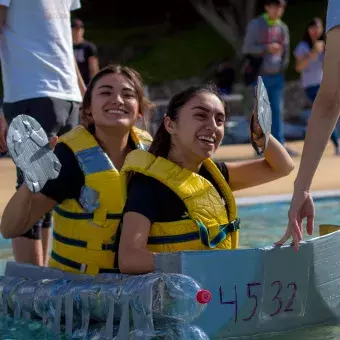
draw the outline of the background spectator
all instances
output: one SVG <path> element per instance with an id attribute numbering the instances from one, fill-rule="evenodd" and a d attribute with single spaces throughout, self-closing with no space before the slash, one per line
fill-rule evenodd
<path id="1" fill-rule="evenodd" d="M 296 70 L 301 73 L 301 84 L 309 101 L 313 104 L 321 84 L 323 73 L 323 64 L 325 51 L 324 30 L 323 23 L 320 18 L 315 18 L 308 22 L 303 38 L 299 43 L 294 51 L 294 55 L 296 60 Z M 331 136 L 331 139 L 334 145 L 336 154 L 339 155 L 340 153 L 338 138 L 335 128 Z"/>
<path id="2" fill-rule="evenodd" d="M 258 68 L 258 72 L 262 77 L 268 93 L 272 111 L 272 134 L 281 144 L 285 143 L 283 123 L 283 116 L 284 72 L 289 63 L 290 43 L 289 31 L 287 26 L 281 19 L 285 11 L 286 5 L 286 0 L 267 0 L 265 4 L 265 13 L 252 20 L 248 25 L 244 42 L 243 49 L 243 54 L 258 57 L 262 57 L 261 64 Z M 297 155 L 293 150 L 286 150 L 293 156 Z"/>
<path id="3" fill-rule="evenodd" d="M 75 56 L 80 72 L 85 83 L 87 85 L 94 76 L 99 70 L 99 64 L 97 54 L 97 48 L 94 43 L 91 42 L 84 39 L 84 35 L 85 31 L 84 24 L 80 19 L 73 19 L 71 25 L 72 28 L 73 46 Z"/>

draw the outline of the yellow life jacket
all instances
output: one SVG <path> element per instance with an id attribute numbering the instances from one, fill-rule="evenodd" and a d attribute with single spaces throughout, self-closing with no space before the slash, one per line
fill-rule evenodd
<path id="1" fill-rule="evenodd" d="M 72 150 L 85 177 L 85 183 L 81 190 L 79 201 L 74 199 L 69 199 L 56 206 L 54 212 L 54 221 L 53 244 L 49 266 L 69 272 L 82 273 L 93 275 L 103 272 L 114 271 L 115 245 L 115 237 L 126 199 L 126 193 L 125 182 L 118 171 L 92 135 L 82 125 L 77 127 L 61 137 L 59 141 L 64 143 Z M 148 133 L 137 128 L 133 128 L 130 135 L 135 145 L 141 149 L 148 149 L 152 139 Z"/>
<path id="2" fill-rule="evenodd" d="M 131 171 L 155 178 L 176 193 L 186 206 L 187 214 L 182 220 L 169 222 L 154 222 L 149 230 L 148 249 L 154 252 L 170 252 L 190 250 L 229 249 L 234 249 L 238 247 L 239 237 L 239 221 L 234 196 L 227 182 L 213 161 L 209 159 L 205 160 L 203 164 L 215 180 L 223 196 L 223 200 L 214 186 L 202 176 L 187 169 L 182 168 L 170 161 L 161 157 L 157 157 L 147 152 L 139 150 L 134 150 L 127 157 L 121 173 L 126 176 Z"/>

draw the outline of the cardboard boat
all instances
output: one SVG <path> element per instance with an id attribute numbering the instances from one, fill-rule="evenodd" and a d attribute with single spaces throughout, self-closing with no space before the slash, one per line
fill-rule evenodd
<path id="1" fill-rule="evenodd" d="M 340 230 L 303 242 L 297 253 L 290 246 L 235 250 L 231 251 L 197 251 L 159 254 L 162 271 L 166 273 L 180 273 L 192 278 L 203 287 L 211 292 L 212 299 L 205 309 L 193 323 L 200 328 L 212 339 L 218 339 L 232 337 L 238 337 L 275 332 L 283 332 L 305 327 L 328 323 L 335 323 L 339 320 L 340 312 Z M 9 262 L 6 267 L 5 276 L 16 277 L 27 277 L 38 280 L 43 278 L 58 279 L 77 279 L 76 275 L 49 268 L 43 268 Z M 324 226 L 324 233 L 335 230 L 333 226 Z"/>

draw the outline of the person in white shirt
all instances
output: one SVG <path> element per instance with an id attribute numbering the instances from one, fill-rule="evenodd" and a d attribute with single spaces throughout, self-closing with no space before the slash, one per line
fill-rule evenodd
<path id="1" fill-rule="evenodd" d="M 6 151 L 6 137 L 7 127 L 18 114 L 26 114 L 36 119 L 46 132 L 49 138 L 60 135 L 70 130 L 79 123 L 79 107 L 82 100 L 82 95 L 86 90 L 74 58 L 72 40 L 70 12 L 81 7 L 80 0 L 0 0 L 0 51 L 4 94 L 3 113 L 0 117 L 0 151 Z M 30 231 L 20 237 L 13 240 L 12 244 L 15 260 L 42 266 L 47 265 L 51 225 L 51 214 L 47 214 L 44 218 L 35 224 Z M 20 169 L 17 169 L 17 189 L 23 181 Z"/>

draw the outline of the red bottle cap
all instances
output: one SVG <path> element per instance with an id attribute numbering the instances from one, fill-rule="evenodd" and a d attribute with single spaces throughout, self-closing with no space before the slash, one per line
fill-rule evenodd
<path id="1" fill-rule="evenodd" d="M 210 302 L 212 297 L 211 292 L 208 290 L 203 290 L 205 289 L 198 291 L 197 295 L 196 296 L 197 302 L 201 304 L 206 304 Z"/>

